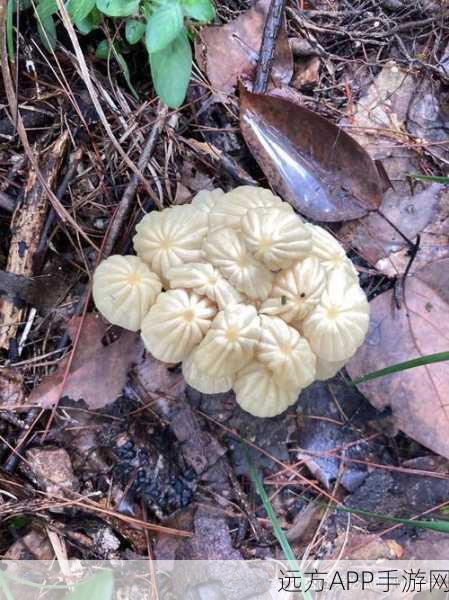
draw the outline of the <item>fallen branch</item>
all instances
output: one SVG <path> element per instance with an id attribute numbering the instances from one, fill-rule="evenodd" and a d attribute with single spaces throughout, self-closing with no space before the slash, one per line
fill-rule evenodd
<path id="1" fill-rule="evenodd" d="M 23 200 L 19 210 L 15 211 L 11 224 L 12 236 L 6 270 L 7 272 L 28 277 L 33 276 L 34 266 L 34 260 L 45 222 L 48 206 L 47 188 L 52 189 L 58 177 L 62 160 L 69 140 L 68 132 L 60 137 L 43 157 L 41 170 L 44 180 L 44 185 L 40 180 L 35 169 L 31 170 L 27 182 Z M 16 334 L 23 315 L 23 309 L 18 308 L 9 299 L 0 299 L 0 320 L 8 326 L 0 329 L 0 348 L 9 349 L 9 342 Z"/>
<path id="2" fill-rule="evenodd" d="M 271 0 L 264 28 L 262 41 L 260 49 L 255 82 L 253 89 L 253 93 L 258 94 L 266 94 L 270 75 L 273 63 L 276 44 L 283 21 L 284 16 L 285 0 Z"/>

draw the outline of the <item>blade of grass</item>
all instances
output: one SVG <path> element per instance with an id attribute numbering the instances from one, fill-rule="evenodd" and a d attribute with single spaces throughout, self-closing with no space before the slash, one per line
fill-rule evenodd
<path id="1" fill-rule="evenodd" d="M 422 529 L 432 530 L 443 533 L 449 533 L 449 520 L 436 520 L 432 521 L 428 520 L 417 520 L 390 516 L 380 513 L 373 512 L 362 509 L 358 509 L 341 505 L 334 504 L 329 505 L 335 510 L 371 518 L 387 522 L 395 523 Z M 299 495 L 298 498 L 307 502 L 311 502 L 309 497 Z M 314 500 L 318 505 L 329 506 L 327 503 L 321 502 Z"/>
<path id="2" fill-rule="evenodd" d="M 242 444 L 242 449 L 247 462 L 251 479 L 262 501 L 265 510 L 272 525 L 273 531 L 280 545 L 287 560 L 295 571 L 295 576 L 302 582 L 304 579 L 291 547 L 281 526 L 260 478 L 257 472 L 246 445 Z M 304 600 L 313 600 L 309 592 L 305 591 L 301 593 Z"/>
<path id="3" fill-rule="evenodd" d="M 7 43 L 9 61 L 13 64 L 15 57 L 15 53 L 13 31 L 13 22 L 14 4 L 17 0 L 8 0 L 7 9 L 6 25 Z M 17 6 L 17 10 L 19 10 L 19 6 Z"/>
<path id="4" fill-rule="evenodd" d="M 355 385 L 393 374 L 401 371 L 439 362 L 449 361 L 449 351 L 447 352 L 442 352 L 424 356 L 409 360 L 410 361 L 401 362 L 367 374 L 351 382 Z"/>
<path id="5" fill-rule="evenodd" d="M 443 533 L 449 533 L 449 521 L 440 521 L 442 520 L 428 521 L 418 520 L 387 516 L 382 514 L 364 510 L 340 506 L 335 506 L 336 510 L 339 510 L 360 516 L 365 516 L 389 522 L 410 526 L 421 529 L 431 530 Z"/>
<path id="6" fill-rule="evenodd" d="M 445 184 L 449 184 L 449 177 L 443 176 L 430 176 L 414 174 L 411 177 L 418 180 L 422 181 L 440 183 Z"/>

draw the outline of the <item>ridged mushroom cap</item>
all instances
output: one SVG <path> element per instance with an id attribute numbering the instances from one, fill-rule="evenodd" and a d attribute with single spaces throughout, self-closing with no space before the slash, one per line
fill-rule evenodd
<path id="1" fill-rule="evenodd" d="M 269 315 L 277 315 L 288 323 L 303 320 L 319 302 L 326 284 L 326 272 L 318 258 L 309 256 L 292 267 L 283 271 L 276 275 L 270 295 L 261 306 L 260 312 Z"/>
<path id="2" fill-rule="evenodd" d="M 319 259 L 328 274 L 334 270 L 342 270 L 346 271 L 348 275 L 358 280 L 358 274 L 351 260 L 349 260 L 343 247 L 334 237 L 323 228 L 306 222 L 305 226 L 311 234 L 312 240 L 312 247 L 311 254 Z"/>
<path id="3" fill-rule="evenodd" d="M 223 228 L 209 233 L 203 245 L 204 254 L 207 260 L 219 269 L 223 275 L 237 290 L 242 292 L 250 298 L 264 300 L 269 294 L 272 286 L 273 274 L 250 254 L 243 241 L 235 230 L 228 228 Z"/>
<path id="4" fill-rule="evenodd" d="M 146 348 L 156 359 L 166 362 L 175 363 L 183 360 L 188 357 L 192 350 L 199 344 L 210 327 L 217 311 L 216 305 L 206 298 L 199 296 L 195 293 L 179 289 L 161 293 L 143 321 L 141 334 Z"/>
<path id="5" fill-rule="evenodd" d="M 291 206 L 273 194 L 270 190 L 254 186 L 240 186 L 226 194 L 218 200 L 209 215 L 209 225 L 211 230 L 223 227 L 230 227 L 239 231 L 241 228 L 241 219 L 247 212 L 251 208 L 263 207 L 267 208 L 276 207 L 284 211 L 294 212 Z"/>
<path id="6" fill-rule="evenodd" d="M 169 269 L 167 275 L 171 288 L 183 288 L 192 289 L 197 293 L 201 295 L 205 295 L 217 304 L 220 310 L 231 304 L 240 303 L 242 300 L 242 295 L 236 290 L 232 286 L 210 263 L 189 263 Z"/>
<path id="7" fill-rule="evenodd" d="M 200 370 L 198 367 L 196 359 L 196 354 L 197 350 L 196 349 L 182 362 L 182 372 L 186 383 L 203 394 L 211 394 L 224 393 L 230 391 L 234 385 L 235 375 L 230 375 L 219 377 L 212 377 Z"/>
<path id="8" fill-rule="evenodd" d="M 313 350 L 319 357 L 331 362 L 343 361 L 351 357 L 363 341 L 368 330 L 369 318 L 369 308 L 367 299 L 363 291 L 355 280 L 342 270 L 336 270 L 331 273 L 319 304 L 306 318 L 302 324 L 302 333 L 308 340 Z"/>
<path id="9" fill-rule="evenodd" d="M 234 388 L 236 395 L 236 400 L 242 409 L 251 414 L 258 417 L 273 417 L 278 415 L 285 411 L 288 407 L 295 403 L 301 390 L 292 388 L 287 388 L 280 385 L 270 369 L 265 365 L 256 360 L 251 362 L 245 367 L 237 373 Z"/>
<path id="10" fill-rule="evenodd" d="M 92 292 L 95 305 L 102 315 L 110 322 L 132 331 L 140 329 L 142 320 L 155 301 L 162 288 L 159 277 L 137 256 L 129 256 L 113 255 L 101 262 L 95 271 L 93 278 L 93 285 Z"/>
<path id="11" fill-rule="evenodd" d="M 205 337 L 196 350 L 195 363 L 199 370 L 211 377 L 221 377 L 232 375 L 253 358 L 257 342 L 259 341 L 261 331 L 259 319 L 256 309 L 252 306 L 246 305 L 234 305 L 218 313 Z"/>
<path id="12" fill-rule="evenodd" d="M 288 325 L 281 319 L 277 317 L 262 316 L 260 317 L 261 325 L 261 335 L 257 350 L 257 359 L 272 371 L 274 379 L 283 387 L 296 389 L 305 387 L 312 383 L 315 378 L 316 366 L 316 356 L 312 351 L 308 342 L 293 328 Z"/>
<path id="13" fill-rule="evenodd" d="M 169 267 L 177 266 L 187 262 L 199 262 L 203 259 L 202 246 L 207 230 L 208 217 L 207 213 L 190 205 L 180 205 L 161 211 L 153 211 L 146 215 L 136 226 L 136 234 L 133 239 L 135 250 L 139 257 L 149 264 L 153 270 L 165 281 Z"/>
<path id="14" fill-rule="evenodd" d="M 272 207 L 273 208 L 257 208 L 248 210 L 246 214 L 241 221 L 241 235 L 246 245 L 254 256 L 267 267 L 272 270 L 285 269 L 300 259 L 306 257 L 310 252 L 312 245 L 310 232 L 304 226 L 301 219 L 294 212 Z"/>

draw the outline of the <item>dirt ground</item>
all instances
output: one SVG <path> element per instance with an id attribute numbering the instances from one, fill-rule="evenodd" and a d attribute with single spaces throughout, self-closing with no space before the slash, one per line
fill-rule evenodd
<path id="1" fill-rule="evenodd" d="M 90 277 L 102 253 L 130 253 L 135 225 L 145 212 L 188 201 L 202 188 L 228 190 L 244 182 L 268 186 L 267 173 L 244 140 L 239 121 L 239 77 L 250 86 L 259 61 L 247 47 L 260 42 L 266 12 L 250 13 L 252 1 L 231 0 L 218 3 L 214 30 L 199 30 L 195 41 L 196 60 L 186 102 L 179 110 L 169 111 L 156 98 L 147 72 L 144 47 L 125 56 L 138 100 L 132 94 L 117 63 L 95 58 L 96 32 L 80 40 L 85 62 L 80 61 L 62 24 L 55 54 L 45 51 L 36 35 L 35 22 L 26 11 L 20 19 L 19 54 L 11 72 L 12 87 L 3 79 L 0 90 L 0 557 L 51 559 L 61 546 L 69 558 L 280 558 L 283 554 L 249 475 L 243 447 L 246 443 L 286 535 L 297 556 L 364 558 L 447 558 L 449 551 L 448 535 L 335 509 L 337 505 L 390 517 L 447 519 L 449 502 L 447 419 L 444 407 L 449 377 L 446 365 L 432 368 L 436 384 L 401 378 L 354 387 L 349 378 L 417 355 L 403 330 L 387 325 L 380 338 L 330 381 L 313 383 L 286 413 L 271 419 L 256 419 L 239 408 L 232 393 L 206 397 L 185 385 L 178 365 L 166 366 L 145 355 L 138 336 L 98 320 L 91 298 Z M 449 202 L 444 184 L 416 181 L 412 175 L 440 176 L 449 174 L 449 8 L 443 0 L 289 0 L 268 91 L 319 113 L 354 136 L 375 159 L 381 159 L 392 183 L 381 210 L 414 244 L 420 234 L 420 247 L 409 273 L 440 298 L 426 296 L 426 310 L 417 302 L 424 288 L 407 287 L 410 312 L 425 312 L 436 336 L 424 329 L 414 330 L 425 354 L 446 350 L 449 333 L 442 317 L 448 298 Z M 378 318 L 385 319 L 413 251 L 377 212 L 357 219 L 337 218 L 325 224 L 346 246 Z M 245 15 L 255 38 L 241 38 L 235 20 Z M 228 42 L 241 48 L 220 61 L 216 52 Z M 23 124 L 21 131 L 11 105 L 12 90 Z M 421 268 L 434 279 L 420 279 Z"/>

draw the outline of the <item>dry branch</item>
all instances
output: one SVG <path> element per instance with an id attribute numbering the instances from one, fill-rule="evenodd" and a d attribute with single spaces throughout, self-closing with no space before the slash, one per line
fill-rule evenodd
<path id="1" fill-rule="evenodd" d="M 12 237 L 10 247 L 6 270 L 17 275 L 29 276 L 33 275 L 33 265 L 34 259 L 45 222 L 48 206 L 48 199 L 46 187 L 53 189 L 58 177 L 63 156 L 67 146 L 69 137 L 67 132 L 59 138 L 42 158 L 40 167 L 45 181 L 45 186 L 39 180 L 35 169 L 31 170 L 27 182 L 23 200 L 14 213 L 11 224 Z M 22 318 L 23 310 L 17 308 L 8 299 L 1 299 L 0 304 L 0 322 L 8 325 L 0 330 L 0 348 L 8 349 L 10 340 L 15 337 L 18 326 Z"/>

